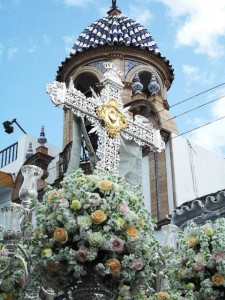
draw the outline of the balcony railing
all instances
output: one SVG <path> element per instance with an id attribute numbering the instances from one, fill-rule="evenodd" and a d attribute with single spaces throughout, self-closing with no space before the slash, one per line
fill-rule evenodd
<path id="1" fill-rule="evenodd" d="M 63 176 L 63 175 L 67 170 L 70 159 L 72 146 L 72 142 L 70 143 L 69 143 L 59 155 L 60 159 L 59 160 L 59 177 Z M 89 163 L 89 155 L 86 146 L 85 140 L 82 134 L 82 140 L 80 156 L 80 166 L 82 169 L 85 165 Z M 94 150 L 96 152 L 98 144 L 97 135 L 93 134 L 91 135 L 89 135 L 90 140 Z"/>
<path id="2" fill-rule="evenodd" d="M 11 163 L 17 159 L 18 149 L 18 142 L 17 142 L 6 148 L 1 151 L 0 152 L 0 168 L 2 168 Z"/>

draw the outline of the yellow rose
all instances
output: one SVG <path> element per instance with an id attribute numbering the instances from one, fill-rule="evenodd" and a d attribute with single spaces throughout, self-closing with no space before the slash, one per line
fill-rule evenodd
<path id="1" fill-rule="evenodd" d="M 72 209 L 76 211 L 81 209 L 82 205 L 80 201 L 78 200 L 72 200 L 72 202 L 70 206 Z"/>
<path id="2" fill-rule="evenodd" d="M 111 273 L 113 275 L 117 273 L 121 270 L 121 266 L 120 262 L 116 259 L 111 259 L 107 260 L 105 264 L 107 264 L 105 265 L 109 267 L 110 274 Z"/>
<path id="3" fill-rule="evenodd" d="M 58 194 L 57 192 L 58 196 L 58 198 L 61 199 L 63 198 L 63 195 L 61 190 L 58 190 Z"/>
<path id="4" fill-rule="evenodd" d="M 112 186 L 112 182 L 111 182 L 108 180 L 102 180 L 100 181 L 99 181 L 98 185 L 99 189 L 103 191 L 107 191 L 111 190 Z"/>
<path id="5" fill-rule="evenodd" d="M 86 182 L 86 178 L 84 177 L 79 177 L 75 179 L 75 182 L 78 183 L 85 183 Z"/>
<path id="6" fill-rule="evenodd" d="M 107 218 L 107 215 L 103 212 L 105 211 L 99 210 L 97 210 L 91 214 L 91 218 L 94 223 L 96 224 L 100 224 L 104 222 Z"/>
<path id="7" fill-rule="evenodd" d="M 194 258 L 195 261 L 198 262 L 205 262 L 206 259 L 204 254 L 200 252 L 196 254 Z"/>
<path id="8" fill-rule="evenodd" d="M 54 238 L 56 242 L 65 243 L 68 239 L 68 235 L 67 231 L 63 228 L 61 228 L 57 227 L 54 232 Z"/>
<path id="9" fill-rule="evenodd" d="M 120 228 L 123 228 L 125 223 L 124 219 L 120 218 L 117 219 L 117 220 L 120 224 Z"/>
<path id="10" fill-rule="evenodd" d="M 145 222 L 143 218 L 139 221 L 139 226 L 142 227 L 145 225 Z"/>
<path id="11" fill-rule="evenodd" d="M 161 300 L 165 300 L 170 299 L 170 297 L 168 293 L 166 292 L 160 291 L 157 295 L 157 299 Z"/>
<path id="12" fill-rule="evenodd" d="M 126 233 L 128 237 L 135 238 L 139 237 L 138 236 L 138 230 L 133 226 L 128 226 L 127 230 L 126 228 Z"/>
<path id="13" fill-rule="evenodd" d="M 134 196 L 129 198 L 130 203 L 134 203 L 138 201 L 138 198 Z"/>
<path id="14" fill-rule="evenodd" d="M 214 285 L 218 287 L 222 285 L 223 285 L 224 281 L 224 278 L 221 274 L 217 273 L 216 274 L 212 276 L 212 281 Z"/>
<path id="15" fill-rule="evenodd" d="M 183 273 L 184 270 L 186 270 L 186 267 L 185 266 L 181 266 L 178 271 L 177 277 L 179 277 L 177 278 L 181 280 L 185 278 L 184 274 Z"/>
<path id="16" fill-rule="evenodd" d="M 54 194 L 52 193 L 51 192 L 48 196 L 48 200 L 52 200 L 54 198 Z"/>
<path id="17" fill-rule="evenodd" d="M 41 255 L 41 256 L 50 255 L 52 254 L 52 249 L 48 248 L 46 248 L 42 250 Z"/>
<path id="18" fill-rule="evenodd" d="M 191 248 L 195 247 L 198 243 L 198 238 L 195 236 L 189 236 L 188 240 L 188 244 L 190 248 Z"/>
<path id="19" fill-rule="evenodd" d="M 194 290 L 195 286 L 193 283 L 188 283 L 186 286 L 187 289 L 190 290 Z"/>
<path id="20" fill-rule="evenodd" d="M 206 236 L 210 237 L 211 236 L 214 234 L 214 230 L 210 227 L 208 228 L 206 228 L 204 232 Z"/>

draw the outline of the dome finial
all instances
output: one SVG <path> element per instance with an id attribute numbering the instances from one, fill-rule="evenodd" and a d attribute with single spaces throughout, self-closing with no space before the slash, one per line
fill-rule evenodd
<path id="1" fill-rule="evenodd" d="M 112 8 L 117 8 L 116 0 L 112 0 Z"/>
<path id="2" fill-rule="evenodd" d="M 121 12 L 118 8 L 117 4 L 117 0 L 112 0 L 112 5 L 109 11 L 108 10 L 108 15 L 110 16 L 114 16 L 114 15 L 118 16 L 122 13 Z"/>
<path id="3" fill-rule="evenodd" d="M 33 157 L 33 153 L 32 144 L 30 141 L 29 145 L 29 149 L 27 151 L 25 158 L 27 159 L 31 157 L 32 155 Z"/>
<path id="4" fill-rule="evenodd" d="M 44 146 L 45 143 L 47 143 L 47 139 L 46 139 L 44 130 L 44 126 L 41 127 L 40 137 L 38 139 L 38 143 L 42 146 Z"/>

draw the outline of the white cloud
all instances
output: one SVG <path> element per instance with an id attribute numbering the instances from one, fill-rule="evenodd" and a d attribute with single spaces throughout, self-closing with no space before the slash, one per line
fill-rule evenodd
<path id="1" fill-rule="evenodd" d="M 136 5 L 130 5 L 129 7 L 129 11 L 128 15 L 133 19 L 137 21 L 142 25 L 146 25 L 150 23 L 149 22 L 153 17 L 149 9 L 142 7 L 144 6 Z"/>
<path id="2" fill-rule="evenodd" d="M 29 53 L 34 53 L 37 49 L 36 45 L 34 45 L 30 46 L 30 48 L 28 50 Z"/>
<path id="3" fill-rule="evenodd" d="M 186 82 L 189 84 L 193 82 L 199 82 L 207 84 L 212 82 L 215 78 L 215 74 L 211 72 L 210 74 L 206 71 L 203 72 L 202 70 L 200 71 L 198 67 L 190 65 L 182 65 L 182 70 L 187 80 Z"/>
<path id="4" fill-rule="evenodd" d="M 91 2 L 95 2 L 92 0 L 84 0 L 86 1 L 82 0 L 64 0 L 64 3 L 69 6 L 82 6 L 86 5 Z"/>
<path id="5" fill-rule="evenodd" d="M 192 141 L 201 146 L 217 154 L 225 157 L 225 118 L 217 121 L 190 133 L 189 137 Z M 210 117 L 204 119 L 204 118 L 199 119 L 199 118 L 192 120 L 192 124 L 195 124 L 196 127 L 220 118 L 225 117 L 225 96 L 211 106 L 210 113 Z M 210 98 L 214 99 L 214 98 L 225 95 L 225 89 L 220 89 L 220 93 L 215 93 Z"/>
<path id="6" fill-rule="evenodd" d="M 225 1 L 223 0 L 210 1 L 194 0 L 155 0 L 164 4 L 168 7 L 170 16 L 176 20 L 177 20 L 176 44 L 194 47 L 196 53 L 202 54 L 206 54 L 212 57 L 219 57 L 224 54 L 225 50 L 223 44 L 220 39 L 225 37 Z"/>
<path id="7" fill-rule="evenodd" d="M 18 51 L 18 48 L 14 47 L 10 47 L 8 50 L 8 56 L 7 57 L 10 62 L 15 56 Z"/>
<path id="8" fill-rule="evenodd" d="M 73 46 L 77 38 L 77 36 L 73 35 L 69 36 L 64 36 L 63 39 L 65 44 L 65 48 L 66 52 L 71 52 Z"/>
<path id="9" fill-rule="evenodd" d="M 199 71 L 197 67 L 189 65 L 182 65 L 182 69 L 184 74 L 190 79 L 195 81 L 199 79 Z"/>

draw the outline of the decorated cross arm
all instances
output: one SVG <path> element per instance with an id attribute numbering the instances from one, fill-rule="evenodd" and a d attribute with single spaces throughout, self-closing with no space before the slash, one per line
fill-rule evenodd
<path id="1" fill-rule="evenodd" d="M 96 119 L 98 119 L 96 115 L 95 110 L 96 105 L 93 101 L 93 98 L 86 98 L 84 94 L 78 90 L 74 88 L 72 89 L 68 89 L 66 88 L 66 84 L 63 82 L 54 81 L 52 84 L 48 84 L 46 87 L 47 92 L 50 97 L 53 104 L 62 108 L 68 108 L 72 110 L 74 114 L 75 114 L 80 117 L 90 117 Z"/>
<path id="2" fill-rule="evenodd" d="M 52 101 L 56 106 L 65 107 L 71 109 L 73 113 L 80 117 L 85 117 L 92 123 L 93 127 L 92 132 L 96 131 L 99 139 L 99 144 L 97 152 L 97 156 L 99 159 L 96 168 L 106 171 L 112 170 L 117 173 L 117 166 L 119 163 L 119 153 L 121 136 L 126 139 L 133 140 L 140 146 L 148 146 L 153 151 L 161 152 L 165 147 L 165 145 L 160 135 L 160 132 L 152 126 L 148 119 L 141 116 L 135 116 L 134 120 L 129 116 L 127 111 L 128 109 L 123 107 L 121 96 L 121 93 L 123 89 L 123 84 L 120 77 L 122 75 L 112 63 L 106 63 L 105 65 L 106 71 L 102 80 L 103 88 L 99 96 L 93 92 L 93 97 L 89 98 L 79 91 L 70 83 L 70 87 L 67 89 L 65 83 L 55 81 L 51 84 L 47 85 L 47 91 Z"/>

